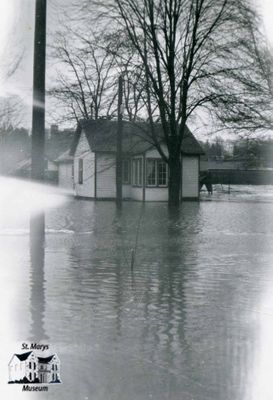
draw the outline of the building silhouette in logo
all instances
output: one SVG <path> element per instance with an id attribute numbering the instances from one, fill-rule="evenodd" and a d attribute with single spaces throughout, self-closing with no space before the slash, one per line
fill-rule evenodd
<path id="1" fill-rule="evenodd" d="M 8 365 L 9 369 L 9 383 L 48 383 L 46 384 L 55 383 L 61 383 L 60 376 L 60 361 L 56 353 L 52 355 L 47 357 L 39 357 L 32 351 L 21 354 L 14 354 L 11 359 Z"/>

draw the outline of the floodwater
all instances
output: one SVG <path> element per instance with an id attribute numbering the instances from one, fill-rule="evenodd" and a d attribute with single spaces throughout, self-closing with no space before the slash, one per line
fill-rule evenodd
<path id="1" fill-rule="evenodd" d="M 185 202 L 179 212 L 170 211 L 165 203 L 149 203 L 126 202 L 120 212 L 113 202 L 98 202 L 75 200 L 55 191 L 47 192 L 35 202 L 39 189 L 30 196 L 34 206 L 23 210 L 20 190 L 17 196 L 22 205 L 16 208 L 16 201 L 6 201 L 0 227 L 1 329 L 1 372 L 0 391 L 6 394 L 6 398 L 112 400 L 272 400 L 273 394 L 273 187 L 249 187 L 219 190 L 210 197 L 203 192 L 201 202 Z M 47 393 L 22 393 L 21 385 L 8 385 L 8 363 L 13 353 L 20 353 L 22 342 L 49 344 L 51 352 L 56 352 L 61 360 L 61 384 L 50 385 Z M 45 203 L 45 231 L 41 210 Z"/>

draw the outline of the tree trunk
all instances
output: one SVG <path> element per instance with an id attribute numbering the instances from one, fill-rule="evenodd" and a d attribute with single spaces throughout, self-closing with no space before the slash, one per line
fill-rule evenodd
<path id="1" fill-rule="evenodd" d="M 181 175 L 181 157 L 179 153 L 177 154 L 173 154 L 169 159 L 169 182 L 168 191 L 169 197 L 168 202 L 170 206 L 179 206 L 179 205 L 181 201 L 181 182 L 182 184 Z"/>
<path id="2" fill-rule="evenodd" d="M 119 77 L 118 100 L 118 123 L 117 138 L 116 165 L 116 203 L 118 207 L 121 207 L 122 203 L 122 143 L 123 137 L 122 112 L 122 98 L 123 80 L 122 76 Z"/>

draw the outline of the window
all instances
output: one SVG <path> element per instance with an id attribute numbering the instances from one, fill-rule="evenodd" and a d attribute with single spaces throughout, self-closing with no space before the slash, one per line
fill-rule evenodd
<path id="1" fill-rule="evenodd" d="M 32 373 L 29 373 L 29 378 L 31 382 L 32 379 Z"/>
<path id="2" fill-rule="evenodd" d="M 80 158 L 78 161 L 78 182 L 79 184 L 83 184 L 83 159 Z"/>
<path id="3" fill-rule="evenodd" d="M 36 366 L 36 363 L 34 361 L 34 365 L 33 367 L 35 370 Z"/>
<path id="4" fill-rule="evenodd" d="M 148 159 L 146 162 L 146 180 L 147 186 L 156 186 L 156 171 L 157 161 L 152 159 Z"/>
<path id="5" fill-rule="evenodd" d="M 166 162 L 159 160 L 158 163 L 158 186 L 167 186 L 168 182 L 168 174 L 167 176 L 168 171 Z"/>
<path id="6" fill-rule="evenodd" d="M 130 168 L 130 161 L 128 158 L 127 160 L 123 160 L 122 165 L 122 183 L 125 184 L 130 184 Z"/>
<path id="7" fill-rule="evenodd" d="M 166 187 L 168 184 L 168 170 L 167 165 L 163 160 L 159 159 L 147 159 L 146 162 L 146 186 L 153 187 L 151 186 L 158 187 Z"/>
<path id="8" fill-rule="evenodd" d="M 133 181 L 133 185 L 136 186 L 142 186 L 142 173 L 143 169 L 142 164 L 142 158 L 138 158 L 133 160 L 133 175 L 132 173 Z"/>
<path id="9" fill-rule="evenodd" d="M 29 367 L 31 370 L 32 365 L 31 367 L 31 362 L 29 362 Z"/>

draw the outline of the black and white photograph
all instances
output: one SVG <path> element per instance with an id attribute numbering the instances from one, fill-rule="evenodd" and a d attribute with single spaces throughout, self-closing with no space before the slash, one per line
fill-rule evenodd
<path id="1" fill-rule="evenodd" d="M 273 0 L 0 0 L 0 371 L 0 399 L 15 400 L 273 400 Z"/>

